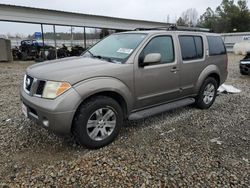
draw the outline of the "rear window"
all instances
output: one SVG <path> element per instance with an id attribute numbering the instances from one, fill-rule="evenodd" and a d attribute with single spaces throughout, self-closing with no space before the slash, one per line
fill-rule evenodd
<path id="1" fill-rule="evenodd" d="M 193 60 L 203 58 L 204 51 L 203 48 L 203 44 L 202 37 L 198 36 L 179 36 L 180 45 L 181 47 L 182 59 L 185 60 Z"/>
<path id="2" fill-rule="evenodd" d="M 222 39 L 220 36 L 207 36 L 209 48 L 209 54 L 210 56 L 219 55 L 226 54 L 226 49 Z"/>

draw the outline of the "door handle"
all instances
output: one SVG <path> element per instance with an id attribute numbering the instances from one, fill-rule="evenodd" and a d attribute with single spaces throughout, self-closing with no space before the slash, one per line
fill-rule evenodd
<path id="1" fill-rule="evenodd" d="M 176 67 L 173 67 L 171 70 L 171 72 L 175 73 L 180 70 Z"/>

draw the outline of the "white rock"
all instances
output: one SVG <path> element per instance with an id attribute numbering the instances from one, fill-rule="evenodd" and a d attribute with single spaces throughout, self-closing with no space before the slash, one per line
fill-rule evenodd
<path id="1" fill-rule="evenodd" d="M 218 140 L 221 138 L 214 138 L 210 140 L 210 142 L 215 143 L 219 145 L 223 144 L 221 143 L 223 142 Z"/>
<path id="2" fill-rule="evenodd" d="M 223 93 L 223 92 L 230 93 L 240 93 L 241 91 L 242 90 L 238 89 L 231 85 L 222 84 L 218 89 L 218 92 Z"/>

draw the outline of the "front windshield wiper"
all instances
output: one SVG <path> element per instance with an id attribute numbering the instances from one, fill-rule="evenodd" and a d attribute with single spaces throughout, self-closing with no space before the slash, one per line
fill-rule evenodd
<path id="1" fill-rule="evenodd" d="M 94 56 L 92 52 L 90 52 L 90 50 L 85 51 L 87 52 L 92 56 Z"/>
<path id="2" fill-rule="evenodd" d="M 98 55 L 93 55 L 92 57 L 100 59 L 108 60 L 106 61 L 112 62 L 112 59 L 107 57 L 105 57 Z"/>
<path id="3" fill-rule="evenodd" d="M 107 57 L 106 57 L 99 55 L 93 55 L 92 53 L 92 57 L 95 58 L 101 59 L 105 60 L 109 62 L 117 62 L 112 60 L 114 59 Z"/>
<path id="4" fill-rule="evenodd" d="M 91 56 L 93 58 L 101 59 L 105 60 L 109 62 L 117 63 L 121 63 L 120 62 L 108 57 L 106 57 L 99 55 L 95 55 L 91 52 L 89 51 L 91 50 L 87 50 L 87 51 Z"/>
<path id="5" fill-rule="evenodd" d="M 90 57 L 101 59 L 107 59 L 99 55 L 95 55 L 91 52 L 89 51 L 91 50 L 87 50 L 87 52 L 92 56 Z"/>

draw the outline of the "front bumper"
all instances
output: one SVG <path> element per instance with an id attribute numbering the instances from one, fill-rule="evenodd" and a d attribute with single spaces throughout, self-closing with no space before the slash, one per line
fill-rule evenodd
<path id="1" fill-rule="evenodd" d="M 241 62 L 240 63 L 240 71 L 246 74 L 250 75 L 250 61 L 245 62 L 247 61 L 243 61 Z"/>
<path id="2" fill-rule="evenodd" d="M 29 119 L 34 120 L 38 124 L 48 129 L 57 134 L 63 135 L 71 133 L 71 128 L 74 115 L 81 101 L 80 95 L 72 88 L 60 96 L 53 100 L 45 99 L 33 96 L 31 96 L 25 92 L 22 87 L 21 92 L 21 100 L 27 108 L 27 114 Z"/>

